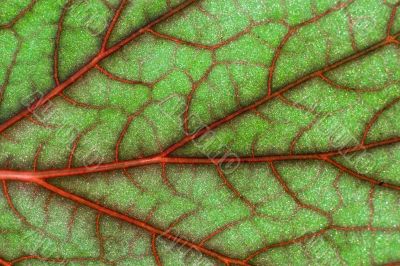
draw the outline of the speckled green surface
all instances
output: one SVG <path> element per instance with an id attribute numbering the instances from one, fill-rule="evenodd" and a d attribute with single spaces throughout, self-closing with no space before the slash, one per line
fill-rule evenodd
<path id="1" fill-rule="evenodd" d="M 41 0 L 23 1 L 5 0 L 0 5 L 0 265 L 356 265 L 382 265 L 400 262 L 400 84 L 400 2 L 396 0 L 313 1 L 305 0 L 276 1 L 270 0 L 129 0 Z M 20 115 L 30 106 L 31 113 Z M 59 89 L 52 99 L 45 98 Z"/>

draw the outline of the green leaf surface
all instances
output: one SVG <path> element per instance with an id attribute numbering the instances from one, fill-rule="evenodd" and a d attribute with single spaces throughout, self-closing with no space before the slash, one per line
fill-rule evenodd
<path id="1" fill-rule="evenodd" d="M 293 0 L 287 1 L 257 0 L 4 0 L 0 5 L 0 265 L 357 265 L 397 265 L 400 261 L 400 13 L 398 0 Z"/>

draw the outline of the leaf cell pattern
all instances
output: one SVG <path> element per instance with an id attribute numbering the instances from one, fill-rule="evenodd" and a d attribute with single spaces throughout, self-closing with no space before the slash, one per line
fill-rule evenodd
<path id="1" fill-rule="evenodd" d="M 4 0 L 0 4 L 0 265 L 386 265 L 397 265 L 400 261 L 400 66 L 400 2 L 396 0 L 281 0 Z"/>

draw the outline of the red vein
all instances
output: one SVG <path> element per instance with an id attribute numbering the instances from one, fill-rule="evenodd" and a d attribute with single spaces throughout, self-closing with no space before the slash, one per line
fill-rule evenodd
<path id="1" fill-rule="evenodd" d="M 175 196 L 178 193 L 175 188 L 170 182 L 167 174 L 166 165 L 167 164 L 163 163 L 161 164 L 162 170 L 162 174 L 161 174 L 163 182 L 172 192 Z"/>
<path id="2" fill-rule="evenodd" d="M 40 121 L 32 116 L 31 116 L 27 118 L 28 120 L 29 121 L 34 124 L 41 127 L 46 128 L 52 128 L 52 129 L 56 128 L 56 127 L 52 125 L 48 125 L 41 121 Z"/>
<path id="3" fill-rule="evenodd" d="M 291 28 L 284 37 L 279 45 L 276 50 L 271 64 L 268 78 L 267 91 L 267 95 L 271 95 L 272 93 L 272 85 L 274 73 L 276 68 L 276 64 L 282 52 L 283 48 L 291 37 L 297 32 L 300 28 L 315 22 L 331 13 L 346 7 L 354 1 L 355 0 L 351 0 L 343 3 L 340 3 L 337 5 L 314 17 Z"/>
<path id="4" fill-rule="evenodd" d="M 257 207 L 250 201 L 239 192 L 231 183 L 226 177 L 221 168 L 219 164 L 217 164 L 216 167 L 218 174 L 221 179 L 226 187 L 231 191 L 232 191 L 234 195 L 238 198 L 246 205 L 247 205 L 250 210 L 251 214 L 254 215 L 256 214 L 256 209 Z"/>
<path id="5" fill-rule="evenodd" d="M 47 262 L 60 263 L 65 264 L 68 262 L 78 262 L 91 261 L 95 261 L 98 259 L 94 258 L 67 258 L 69 259 L 61 258 L 47 258 L 36 255 L 26 255 L 13 260 L 10 265 L 12 265 L 28 260 L 33 260 L 31 259 Z"/>
<path id="6" fill-rule="evenodd" d="M 194 95 L 196 91 L 199 87 L 208 77 L 215 66 L 215 65 L 214 58 L 212 64 L 208 68 L 203 75 L 199 80 L 192 84 L 192 87 L 190 92 L 187 97 L 186 102 L 185 109 L 183 115 L 183 125 L 185 134 L 189 135 L 189 117 L 191 102 Z"/>
<path id="7" fill-rule="evenodd" d="M 314 115 L 318 115 L 319 114 L 315 111 L 316 107 L 314 106 L 311 107 L 311 108 L 296 102 L 289 99 L 283 95 L 280 95 L 278 96 L 281 101 L 286 104 L 297 109 L 310 113 Z"/>
<path id="8" fill-rule="evenodd" d="M 400 266 L 400 261 L 398 262 L 391 262 L 383 265 L 386 266 Z"/>
<path id="9" fill-rule="evenodd" d="M 301 201 L 297 196 L 289 187 L 284 180 L 272 162 L 270 162 L 269 165 L 270 169 L 271 169 L 273 174 L 281 186 L 284 190 L 296 203 L 298 205 L 302 208 L 308 209 L 317 213 L 325 217 L 329 220 L 330 223 L 332 223 L 332 218 L 330 214 L 322 210 L 311 205 L 306 204 Z"/>
<path id="10" fill-rule="evenodd" d="M 173 9 L 172 9 L 160 17 L 147 24 L 147 25 L 139 29 L 126 38 L 116 44 L 107 50 L 105 51 L 101 51 L 94 57 L 84 66 L 59 85 L 55 87 L 51 90 L 45 95 L 41 98 L 35 101 L 32 105 L 25 109 L 21 111 L 0 125 L 0 133 L 4 131 L 19 121 L 26 117 L 30 115 L 36 110 L 64 91 L 67 88 L 81 78 L 88 72 L 96 66 L 99 62 L 113 54 L 118 51 L 125 46 L 135 39 L 144 34 L 147 30 L 172 16 L 189 6 L 198 0 L 188 0 Z"/>
<path id="11" fill-rule="evenodd" d="M 162 266 L 161 260 L 158 254 L 156 245 L 157 235 L 158 234 L 152 234 L 152 243 L 151 241 L 152 252 L 157 265 L 160 266 Z"/>
<path id="12" fill-rule="evenodd" d="M 193 210 L 185 213 L 179 216 L 178 218 L 171 222 L 166 230 L 166 232 L 169 232 L 175 227 L 186 219 L 195 214 L 198 213 L 199 209 L 195 209 Z"/>
<path id="13" fill-rule="evenodd" d="M 296 243 L 300 243 L 312 238 L 314 238 L 326 233 L 329 229 L 328 228 L 312 233 L 306 234 L 297 238 L 277 243 L 266 246 L 258 250 L 247 257 L 244 261 L 247 262 L 254 258 L 255 257 L 273 248 L 282 247 L 290 245 Z"/>
<path id="14" fill-rule="evenodd" d="M 353 88 L 344 86 L 337 83 L 332 80 L 321 73 L 321 74 L 319 77 L 325 82 L 331 86 L 337 89 L 355 92 L 353 91 L 362 92 L 374 92 L 379 91 L 382 89 L 365 88 L 359 89 L 361 88 Z"/>
<path id="15" fill-rule="evenodd" d="M 298 243 L 303 243 L 308 240 L 316 238 L 325 234 L 330 230 L 343 231 L 382 231 L 386 232 L 397 231 L 399 228 L 371 228 L 363 226 L 357 227 L 346 227 L 334 225 L 331 225 L 312 233 L 307 233 L 303 235 L 296 238 L 287 240 L 280 242 L 274 243 L 266 246 L 254 252 L 243 260 L 246 262 L 250 261 L 257 256 L 274 248 L 283 247 Z"/>
<path id="16" fill-rule="evenodd" d="M 242 222 L 243 222 L 243 220 L 240 220 L 232 222 L 226 224 L 222 226 L 205 237 L 199 242 L 199 245 L 203 245 L 210 240 L 227 229 L 236 225 Z"/>
<path id="17" fill-rule="evenodd" d="M 149 85 L 145 83 L 140 81 L 124 79 L 124 78 L 117 76 L 114 74 L 108 71 L 99 65 L 98 64 L 94 67 L 98 70 L 103 74 L 107 76 L 109 78 L 116 81 L 127 84 L 138 85 L 138 84 Z"/>
<path id="18" fill-rule="evenodd" d="M 43 144 L 40 144 L 34 156 L 33 167 L 33 171 L 35 172 L 37 168 L 37 165 L 39 157 L 43 147 Z"/>
<path id="19" fill-rule="evenodd" d="M 72 166 L 74 155 L 80 141 L 82 137 L 91 131 L 98 126 L 98 124 L 94 124 L 89 127 L 83 130 L 83 131 L 79 133 L 73 142 L 68 159 L 67 169 L 70 169 Z"/>
<path id="20" fill-rule="evenodd" d="M 98 106 L 87 104 L 88 103 L 79 102 L 76 100 L 62 93 L 59 95 L 68 103 L 74 106 L 88 109 L 101 110 L 107 108 L 103 106 Z"/>
<path id="21" fill-rule="evenodd" d="M 32 0 L 27 7 L 26 7 L 20 11 L 21 12 L 17 14 L 17 16 L 8 23 L 3 25 L 0 25 L 0 29 L 5 29 L 12 28 L 23 16 L 33 8 L 37 1 L 38 0 Z"/>
<path id="22" fill-rule="evenodd" d="M 293 34 L 297 32 L 298 28 L 292 28 L 294 29 L 290 29 L 284 37 L 277 48 L 273 57 L 272 62 L 269 68 L 268 80 L 267 85 L 267 95 L 271 95 L 272 93 L 272 85 L 274 74 L 276 68 L 276 64 L 281 54 L 283 48 Z"/>
<path id="23" fill-rule="evenodd" d="M 397 103 L 400 101 L 400 97 L 397 97 L 377 112 L 374 115 L 368 123 L 366 124 L 361 142 L 362 145 L 365 144 L 368 134 L 372 127 L 378 119 L 384 112 L 392 107 Z"/>
<path id="24" fill-rule="evenodd" d="M 45 170 L 33 172 L 34 171 L 6 170 L 7 169 L 0 170 L 0 179 L 9 180 L 16 180 L 28 182 L 34 178 L 44 179 L 51 178 L 59 178 L 69 176 L 90 174 L 92 173 L 105 172 L 124 169 L 139 166 L 165 163 L 166 164 L 210 164 L 233 163 L 256 163 L 280 161 L 307 160 L 327 160 L 335 156 L 342 156 L 347 154 L 366 150 L 381 147 L 385 145 L 395 144 L 400 142 L 400 137 L 395 137 L 363 145 L 359 145 L 339 150 L 326 152 L 305 154 L 281 155 L 277 155 L 254 157 L 225 157 L 217 158 L 168 157 L 156 156 L 117 162 L 82 167 Z"/>
<path id="25" fill-rule="evenodd" d="M 347 16 L 349 30 L 351 42 L 351 44 L 353 51 L 357 51 L 358 49 L 356 42 L 355 37 L 353 26 L 354 25 L 352 17 L 348 12 L 346 12 L 346 16 Z"/>
<path id="26" fill-rule="evenodd" d="M 59 76 L 59 71 L 58 67 L 59 63 L 59 49 L 61 36 L 63 25 L 64 19 L 68 10 L 71 5 L 73 1 L 72 0 L 68 0 L 67 4 L 65 5 L 63 9 L 58 23 L 56 36 L 55 45 L 53 68 L 53 73 L 55 82 L 58 87 L 60 85 Z"/>
<path id="27" fill-rule="evenodd" d="M 3 193 L 9 207 L 14 214 L 21 222 L 22 223 L 29 228 L 34 231 L 37 231 L 46 236 L 54 240 L 55 240 L 54 236 L 53 236 L 49 234 L 44 230 L 33 225 L 28 221 L 26 217 L 21 214 L 16 208 L 13 202 L 9 193 L 7 184 L 6 180 L 2 180 L 2 187 Z"/>
<path id="28" fill-rule="evenodd" d="M 389 21 L 387 26 L 386 35 L 389 36 L 391 35 L 391 30 L 393 26 L 395 19 L 395 15 L 396 17 L 397 10 L 400 5 L 400 3 L 397 3 L 392 9 L 392 10 Z"/>
<path id="29" fill-rule="evenodd" d="M 3 83 L 0 87 L 0 103 L 3 99 L 3 97 L 5 89 L 8 85 L 10 81 L 10 77 L 17 60 L 17 57 L 21 49 L 21 41 L 18 41 L 17 47 L 15 52 L 14 53 L 12 58 L 11 63 L 7 69 L 5 74 L 5 78 Z M 15 31 L 14 34 L 16 34 Z"/>
<path id="30" fill-rule="evenodd" d="M 99 211 L 136 225 L 150 232 L 153 236 L 159 235 L 163 237 L 177 242 L 181 241 L 181 244 L 189 247 L 198 250 L 203 253 L 214 257 L 221 260 L 226 264 L 230 264 L 232 262 L 242 265 L 246 264 L 241 261 L 237 261 L 228 257 L 226 257 L 218 253 L 208 250 L 199 250 L 203 247 L 187 241 L 176 237 L 172 235 L 170 236 L 166 236 L 166 233 L 149 225 L 148 224 L 127 216 L 106 208 L 82 198 L 79 197 L 71 193 L 64 191 L 57 187 L 51 185 L 42 180 L 35 178 L 29 181 L 39 184 L 47 189 L 67 198 L 79 203 L 95 209 Z M 166 155 L 162 154 L 156 157 L 146 158 L 139 160 L 135 161 L 121 162 L 121 164 L 106 164 L 111 168 L 103 167 L 106 165 L 95 166 L 98 168 L 103 168 L 99 171 L 109 171 L 113 169 L 113 167 L 120 166 L 128 164 L 132 165 L 142 163 L 188 163 L 197 163 L 203 160 L 205 164 L 206 163 L 215 163 L 215 159 L 207 159 L 195 158 L 190 162 L 189 162 L 188 158 L 173 158 L 163 157 Z M 278 158 L 285 158 L 289 160 L 296 159 L 321 159 L 330 163 L 337 167 L 343 171 L 352 174 L 350 175 L 358 174 L 329 158 L 325 155 L 322 156 L 317 154 L 308 154 L 306 155 L 286 156 L 281 156 Z M 312 73 L 307 76 L 300 79 L 292 83 L 294 85 L 288 84 L 285 88 L 288 86 L 292 88 L 318 75 L 322 75 L 323 71 L 322 71 Z M 46 102 L 44 100 L 40 99 L 30 107 L 34 110 L 30 110 L 31 113 L 37 108 L 44 104 Z M 348 149 L 348 152 L 353 152 L 358 150 L 356 149 L 364 149 L 369 145 L 363 145 L 363 142 L 362 145 L 356 146 L 351 149 Z M 328 65 L 325 71 L 329 71 L 345 63 L 345 60 L 342 60 L 344 63 Z M 237 160 L 251 161 L 256 162 L 260 157 L 255 158 L 253 157 L 251 158 L 237 158 Z M 394 43 L 392 35 L 391 38 L 387 38 L 378 48 L 389 43 Z M 360 175 L 358 178 L 366 180 L 374 184 L 373 182 L 378 182 L 378 181 Z M 352 60 L 372 51 L 376 48 L 369 50 L 369 47 L 364 54 L 362 50 L 357 56 L 350 60 Z M 101 53 L 94 58 L 98 58 L 98 62 L 107 57 Z M 107 50 L 101 51 L 105 54 L 110 53 L 116 52 L 112 50 L 115 46 Z M 57 95 L 58 93 L 54 94 L 55 92 L 53 91 L 44 97 L 50 99 L 51 99 L 51 94 Z M 272 157 L 263 157 L 263 159 L 271 162 L 274 161 Z M 384 146 L 391 141 L 390 139 L 381 142 Z M 384 186 L 388 186 L 389 184 L 380 182 L 376 184 Z M 91 65 L 94 59 L 88 64 L 92 66 L 90 68 L 96 67 L 97 63 Z M 269 95 L 261 101 L 267 99 L 273 99 L 269 96 L 275 95 L 269 93 Z M 8 127 L 1 127 L 4 125 L 0 125 L 0 133 Z M 137 36 L 140 36 L 142 30 L 146 31 L 146 28 L 142 28 L 139 32 Z M 255 108 L 258 106 L 253 104 L 253 107 L 245 110 L 250 110 Z M 224 123 L 234 118 L 233 116 L 231 119 L 223 119 Z M 73 172 L 78 168 L 74 169 L 67 169 Z M 56 87 L 56 88 L 61 87 L 64 83 Z M 341 154 L 342 150 L 336 154 L 338 155 Z M 274 167 L 272 163 L 270 163 L 272 169 Z M 94 167 L 88 171 L 95 170 Z M 236 116 L 244 112 L 239 112 Z M 195 1 L 188 1 L 190 5 L 190 3 Z M 281 94 L 277 94 L 273 97 L 275 97 Z M 196 136 L 196 138 L 202 135 L 202 134 Z M 89 71 L 88 70 L 82 74 L 82 75 Z M 79 74 L 76 79 L 80 78 Z M 122 43 L 129 38 L 128 38 L 121 42 Z M 44 172 L 51 172 L 49 171 L 41 171 Z M 313 19 L 309 21 L 316 21 Z M 132 40 L 137 37 L 135 37 L 130 40 Z M 218 125 L 213 128 L 215 128 L 220 125 Z M 188 141 L 194 140 L 194 138 Z M 372 144 L 370 147 L 374 147 Z M 394 188 L 398 190 L 398 187 Z M 396 138 L 396 143 L 398 140 Z M 64 89 L 67 87 L 66 85 Z M 242 110 L 246 108 L 240 109 Z M 7 120 L 9 121 L 13 119 Z M 198 133 L 192 134 L 194 135 Z M 394 140 L 395 138 L 391 139 Z M 181 144 L 184 145 L 185 143 Z"/>
<path id="31" fill-rule="evenodd" d="M 210 250 L 190 241 L 184 239 L 162 230 L 135 218 L 128 216 L 88 200 L 66 191 L 60 188 L 39 179 L 35 179 L 34 182 L 39 185 L 46 189 L 55 193 L 60 196 L 68 199 L 85 206 L 98 211 L 107 215 L 118 219 L 136 226 L 150 233 L 164 238 L 186 247 L 197 251 L 214 258 L 224 262 L 234 263 L 240 265 L 246 265 L 248 264 L 239 260 L 225 256 L 217 252 Z"/>
<path id="32" fill-rule="evenodd" d="M 25 217 L 20 214 L 16 209 L 9 194 L 7 184 L 5 180 L 2 180 L 2 187 L 3 193 L 6 199 L 9 206 L 12 211 L 18 218 L 22 223 L 27 224 L 29 224 L 28 223 Z"/>
<path id="33" fill-rule="evenodd" d="M 291 142 L 290 147 L 290 154 L 294 154 L 296 147 L 296 145 L 297 143 L 304 134 L 304 133 L 308 131 L 319 121 L 320 117 L 318 116 L 312 120 L 308 125 L 300 129 L 300 130 L 295 136 Z"/>
<path id="34" fill-rule="evenodd" d="M 164 39 L 180 44 L 194 47 L 198 49 L 204 49 L 212 51 L 214 51 L 224 46 L 237 40 L 241 37 L 250 32 L 253 26 L 260 24 L 260 25 L 263 23 L 254 23 L 254 25 L 252 25 L 246 28 L 242 31 L 232 36 L 227 39 L 213 45 L 205 45 L 197 43 L 187 41 L 169 35 L 163 34 L 153 30 L 154 29 L 148 29 L 147 31 L 151 34 L 157 37 Z M 270 19 L 266 21 L 270 22 Z"/>
<path id="35" fill-rule="evenodd" d="M 102 52 L 106 51 L 108 42 L 111 35 L 115 26 L 118 21 L 125 6 L 126 6 L 127 0 L 121 0 L 120 4 L 108 28 L 104 38 L 101 46 L 101 50 Z"/>
<path id="36" fill-rule="evenodd" d="M 98 238 L 99 242 L 99 246 L 100 252 L 99 257 L 101 260 L 104 259 L 105 252 L 104 245 L 104 240 L 101 234 L 101 227 L 100 229 L 101 223 L 101 217 L 102 213 L 99 212 L 96 216 L 95 224 L 96 232 L 96 237 Z"/>
<path id="37" fill-rule="evenodd" d="M 373 198 L 375 193 L 375 189 L 376 187 L 373 183 L 369 192 L 368 201 L 368 203 L 370 211 L 368 227 L 371 228 L 372 228 L 372 226 L 374 218 L 374 211 L 375 213 Z"/>
<path id="38" fill-rule="evenodd" d="M 115 161 L 118 162 L 119 160 L 119 149 L 120 145 L 123 140 L 126 133 L 133 120 L 136 116 L 132 115 L 130 116 L 129 116 L 120 134 L 116 144 L 115 147 Z"/>
<path id="39" fill-rule="evenodd" d="M 188 0 L 174 8 L 169 11 L 160 17 L 147 24 L 147 25 L 135 32 L 125 39 L 121 41 L 109 49 L 107 51 L 108 54 L 111 54 L 123 47 L 127 44 L 131 42 L 133 40 L 142 35 L 149 29 L 150 29 L 156 25 L 188 7 L 192 4 L 198 1 L 199 0 Z"/>
<path id="40" fill-rule="evenodd" d="M 395 190 L 400 191 L 400 186 L 380 181 L 374 179 L 358 173 L 348 168 L 334 160 L 330 159 L 326 159 L 325 161 L 331 164 L 339 169 L 344 172 L 358 179 L 366 181 L 372 184 L 377 185 Z"/>
<path id="41" fill-rule="evenodd" d="M 214 122 L 206 126 L 194 133 L 186 136 L 179 141 L 167 148 L 161 155 L 167 155 L 180 148 L 188 143 L 221 126 L 225 124 L 239 116 L 249 111 L 254 110 L 258 107 L 294 88 L 316 77 L 318 77 L 323 73 L 330 71 L 339 67 L 347 63 L 364 56 L 374 51 L 393 42 L 385 39 L 365 49 L 361 50 L 356 53 L 338 61 L 332 64 L 326 66 L 321 69 L 304 76 L 303 77 L 292 82 L 285 86 L 281 89 L 275 92 L 270 95 L 267 95 L 261 99 L 230 114 L 221 119 Z"/>
<path id="42" fill-rule="evenodd" d="M 78 205 L 75 205 L 72 211 L 68 224 L 68 240 L 70 240 L 72 236 L 72 232 L 74 223 L 79 209 Z"/>
<path id="43" fill-rule="evenodd" d="M 0 259 L 0 264 L 4 266 L 11 266 L 13 265 L 9 262 L 1 258 Z"/>
<path id="44" fill-rule="evenodd" d="M 168 40 L 174 42 L 178 44 L 185 45 L 201 49 L 213 50 L 213 47 L 197 43 L 187 41 L 171 36 L 157 32 L 150 28 L 151 29 L 147 29 L 146 31 L 155 36 L 160 38 Z"/>

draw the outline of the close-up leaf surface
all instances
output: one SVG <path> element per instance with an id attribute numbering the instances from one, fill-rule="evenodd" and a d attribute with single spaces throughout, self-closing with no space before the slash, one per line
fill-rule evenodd
<path id="1" fill-rule="evenodd" d="M 0 0 L 0 265 L 358 265 L 399 265 L 400 259 L 400 0 L 46 0 Z"/>

